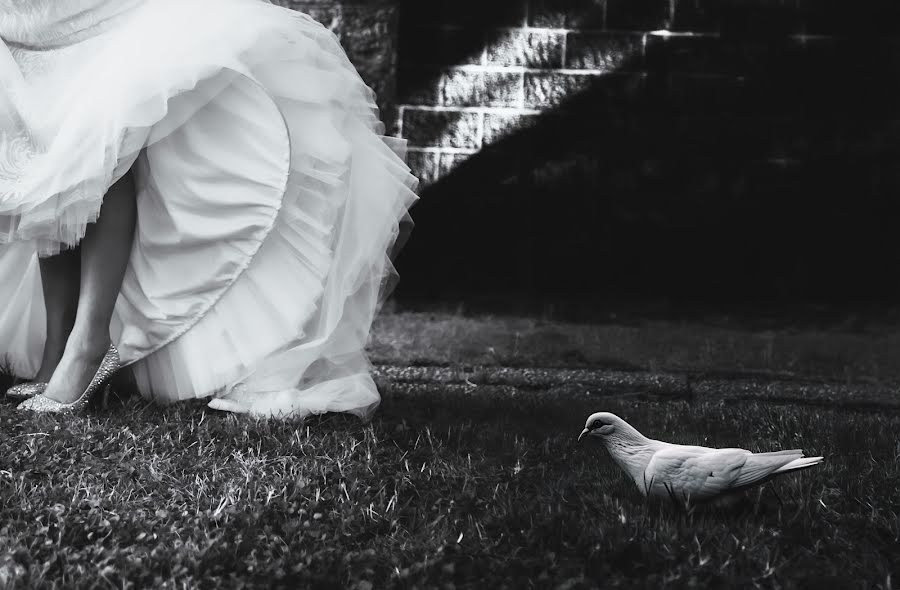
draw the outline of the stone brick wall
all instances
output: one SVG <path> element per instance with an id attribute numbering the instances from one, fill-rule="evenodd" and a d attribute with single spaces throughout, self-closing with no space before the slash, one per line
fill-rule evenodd
<path id="1" fill-rule="evenodd" d="M 615 76 L 624 84 L 636 84 L 650 31 L 666 26 L 670 19 L 669 0 L 649 3 L 643 0 L 627 2 L 533 0 L 484 2 L 409 1 L 403 4 L 401 59 L 403 65 L 399 131 L 410 142 L 412 165 L 426 185 L 445 175 L 469 156 L 534 121 L 541 112 L 558 106 L 565 98 L 585 88 L 596 76 Z"/>
<path id="2" fill-rule="evenodd" d="M 895 33 L 900 25 L 900 3 L 889 0 L 866 0 L 854 6 L 828 0 L 487 0 L 405 0 L 402 7 L 401 84 L 399 132 L 411 142 L 413 166 L 426 183 L 437 180 L 470 156 L 554 108 L 601 77 L 622 85 L 613 92 L 634 96 L 651 85 L 659 86 L 675 100 L 689 100 L 697 85 L 722 93 L 737 93 L 746 76 L 759 73 L 758 66 L 775 57 L 766 53 L 783 52 L 785 58 L 803 61 L 800 54 L 839 51 L 836 41 L 858 31 L 870 37 Z"/>
<path id="3" fill-rule="evenodd" d="M 494 297 L 502 309 L 513 300 L 581 300 L 594 307 L 601 301 L 746 301 L 897 302 L 900 295 L 900 1 L 885 0 L 477 0 L 281 0 L 314 15 L 335 29 L 365 79 L 379 92 L 390 130 L 409 139 L 411 168 L 423 179 L 422 198 L 413 211 L 417 230 L 396 263 L 403 279 L 396 294 L 403 300 L 466 301 Z"/>

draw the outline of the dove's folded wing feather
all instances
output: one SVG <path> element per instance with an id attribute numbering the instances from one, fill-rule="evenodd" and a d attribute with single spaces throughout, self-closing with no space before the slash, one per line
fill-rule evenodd
<path id="1" fill-rule="evenodd" d="M 647 467 L 645 473 L 648 494 L 659 495 L 673 494 L 680 499 L 689 499 L 702 500 L 716 496 L 732 488 L 741 475 L 742 469 L 751 453 L 742 449 L 710 449 L 699 447 L 681 447 L 675 446 L 656 452 Z"/>

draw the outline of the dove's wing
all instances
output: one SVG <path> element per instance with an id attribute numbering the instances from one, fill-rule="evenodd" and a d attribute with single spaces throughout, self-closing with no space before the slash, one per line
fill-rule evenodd
<path id="1" fill-rule="evenodd" d="M 804 456 L 802 450 L 789 450 L 755 454 L 743 449 L 711 449 L 703 447 L 681 447 L 674 445 L 655 453 L 645 471 L 648 492 L 654 495 L 675 495 L 682 500 L 688 498 L 699 500 L 711 498 L 727 491 L 745 488 L 764 481 L 774 474 L 794 468 L 801 468 L 809 466 L 796 461 Z M 820 458 L 810 458 L 809 465 L 816 464 Z"/>
<path id="2" fill-rule="evenodd" d="M 681 447 L 673 445 L 655 453 L 648 464 L 644 474 L 647 495 L 667 496 L 672 495 L 681 500 L 702 500 L 714 497 L 732 488 L 740 478 L 748 457 L 752 455 L 749 451 L 742 449 L 710 449 L 702 447 Z"/>

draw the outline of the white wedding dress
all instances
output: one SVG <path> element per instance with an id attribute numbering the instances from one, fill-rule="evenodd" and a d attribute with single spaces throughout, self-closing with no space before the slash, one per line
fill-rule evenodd
<path id="1" fill-rule="evenodd" d="M 394 274 L 388 255 L 398 237 L 400 222 L 414 201 L 416 181 L 405 164 L 404 142 L 384 137 L 372 91 L 364 84 L 332 33 L 306 15 L 256 0 L 0 0 L 0 354 L 18 375 L 33 376 L 41 359 L 45 320 L 37 259 L 78 243 L 98 215 L 106 189 L 132 167 L 137 185 L 138 222 L 131 256 L 111 326 L 111 336 L 142 395 L 163 401 L 212 396 L 210 407 L 269 416 L 299 416 L 338 410 L 368 417 L 380 401 L 364 353 L 371 322 Z"/>

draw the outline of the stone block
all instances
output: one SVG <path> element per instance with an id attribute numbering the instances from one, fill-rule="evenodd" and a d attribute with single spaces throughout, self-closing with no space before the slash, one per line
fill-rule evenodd
<path id="1" fill-rule="evenodd" d="M 598 70 L 604 72 L 610 72 L 618 70 L 631 71 L 639 71 L 643 66 L 643 36 L 639 34 L 619 33 L 589 33 L 573 32 L 568 35 L 565 66 L 569 68 Z"/>
<path id="2" fill-rule="evenodd" d="M 599 29 L 603 27 L 604 0 L 531 0 L 529 8 L 529 24 L 533 27 L 564 28 L 578 28 Z"/>
<path id="3" fill-rule="evenodd" d="M 778 75 L 791 75 L 792 71 L 800 74 L 804 68 L 804 41 L 789 37 L 774 40 L 762 38 L 752 39 L 704 36 L 677 36 L 669 37 L 650 35 L 646 44 L 646 62 L 649 71 L 718 75 L 760 75 L 770 77 Z"/>
<path id="4" fill-rule="evenodd" d="M 448 106 L 522 107 L 522 73 L 463 69 L 448 70 L 442 77 L 439 86 L 440 105 Z"/>
<path id="5" fill-rule="evenodd" d="M 484 117 L 483 132 L 483 142 L 485 146 L 494 143 L 519 131 L 526 129 L 533 124 L 539 119 L 539 115 L 524 114 L 486 113 Z"/>
<path id="6" fill-rule="evenodd" d="M 613 30 L 644 31 L 650 31 L 668 28 L 672 20 L 670 0 L 606 0 L 606 8 L 604 24 L 606 29 Z"/>
<path id="7" fill-rule="evenodd" d="M 761 110 L 764 105 L 759 101 L 747 100 L 746 82 L 733 76 L 719 75 L 674 73 L 665 77 L 664 86 L 664 95 L 660 97 L 666 106 L 687 117 L 690 113 L 715 113 L 724 112 L 739 116 L 744 112 Z"/>
<path id="8" fill-rule="evenodd" d="M 513 66 L 522 66 L 532 68 L 558 68 L 562 66 L 564 33 L 541 31 L 529 31 L 520 29 L 510 31 L 491 41 L 487 48 L 487 61 L 488 65 Z"/>
<path id="9" fill-rule="evenodd" d="M 435 152 L 428 152 L 410 151 L 407 155 L 407 163 L 411 170 L 411 173 L 418 178 L 421 186 L 425 186 L 435 181 L 438 177 L 438 168 L 439 154 Z"/>
<path id="10" fill-rule="evenodd" d="M 439 155 L 437 177 L 439 178 L 443 178 L 450 175 L 456 168 L 471 157 L 471 154 L 449 153 L 442 153 Z"/>
<path id="11" fill-rule="evenodd" d="M 413 66 L 449 66 L 470 64 L 475 65 L 481 64 L 486 43 L 486 32 L 477 29 L 450 28 L 432 25 L 404 29 L 400 47 L 401 60 L 404 65 Z"/>
<path id="12" fill-rule="evenodd" d="M 405 108 L 403 119 L 403 137 L 407 139 L 412 147 L 446 147 L 466 149 L 478 149 L 481 143 L 480 139 L 481 113 L 473 112 L 440 110 L 440 111 Z"/>
<path id="13" fill-rule="evenodd" d="M 426 25 L 451 25 L 472 28 L 489 29 L 499 27 L 516 27 L 525 25 L 526 5 L 527 0 L 406 0 L 402 0 L 403 22 L 404 28 Z"/>
<path id="14" fill-rule="evenodd" d="M 673 15 L 672 30 L 691 32 L 717 32 L 720 28 L 722 5 L 726 0 L 719 2 L 703 0 L 676 0 Z"/>
<path id="15" fill-rule="evenodd" d="M 526 108 L 544 109 L 559 105 L 563 100 L 572 95 L 587 88 L 592 82 L 600 77 L 595 74 L 575 74 L 555 72 L 525 73 L 524 103 Z"/>
<path id="16" fill-rule="evenodd" d="M 334 2 L 325 3 L 319 2 L 312 3 L 306 2 L 281 2 L 280 4 L 307 14 L 330 29 L 334 33 L 339 35 L 343 27 L 343 15 L 342 6 Z"/>
<path id="17" fill-rule="evenodd" d="M 350 60 L 355 65 L 364 81 L 377 93 L 379 107 L 383 108 L 395 103 L 398 50 L 398 7 L 394 4 L 377 4 L 349 4 L 344 6 L 342 10 L 343 25 L 340 38 Z"/>
<path id="18" fill-rule="evenodd" d="M 893 0 L 858 0 L 852 3 L 839 0 L 794 0 L 797 4 L 798 17 L 802 22 L 803 32 L 810 34 L 871 36 L 878 35 L 897 35 L 897 24 L 900 20 L 900 2 Z"/>
<path id="19" fill-rule="evenodd" d="M 729 34 L 743 34 L 749 36 L 765 36 L 770 37 L 801 32 L 803 28 L 800 13 L 798 0 L 678 0 L 674 6 L 672 30 L 677 31 L 704 32 L 721 32 Z"/>
<path id="20" fill-rule="evenodd" d="M 647 37 L 646 52 L 647 68 L 652 71 L 704 73 L 719 74 L 737 72 L 737 65 L 724 55 L 722 39 L 711 37 L 671 37 L 652 35 Z"/>
<path id="21" fill-rule="evenodd" d="M 402 61 L 398 79 L 398 104 L 433 106 L 440 104 L 440 85 L 443 74 L 443 70 L 439 68 L 429 68 L 408 66 Z"/>
<path id="22" fill-rule="evenodd" d="M 414 151 L 408 154 L 408 164 L 412 172 L 420 181 L 420 187 L 426 187 L 449 175 L 461 164 L 469 158 L 472 154 L 458 153 L 445 153 L 437 151 L 418 152 Z"/>

